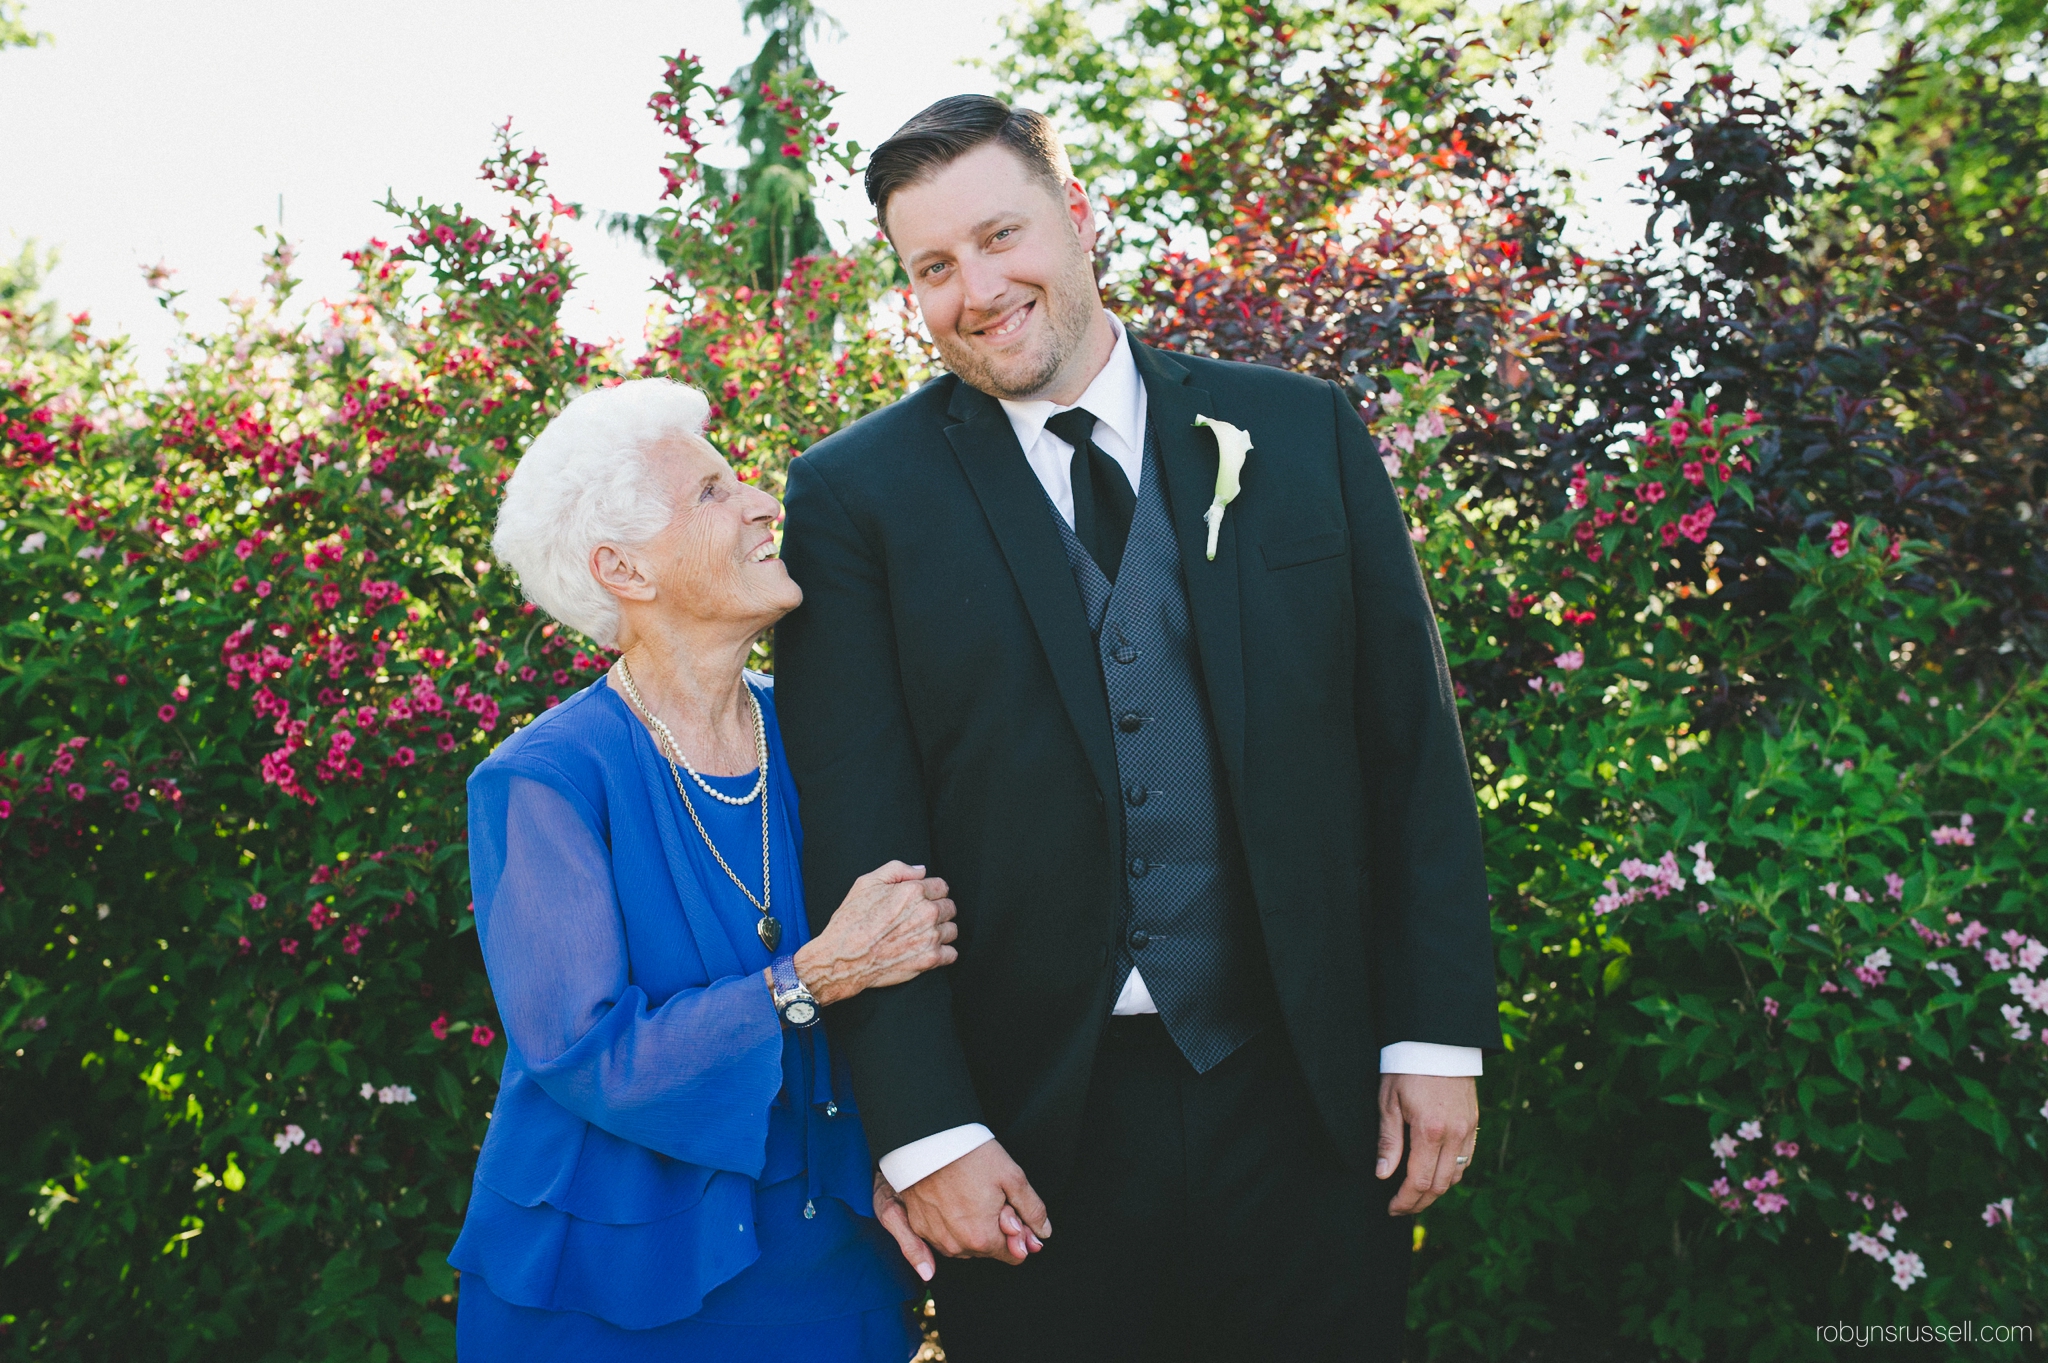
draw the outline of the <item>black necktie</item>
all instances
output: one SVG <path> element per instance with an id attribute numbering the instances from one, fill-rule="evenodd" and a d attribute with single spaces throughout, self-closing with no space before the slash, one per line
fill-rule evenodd
<path id="1" fill-rule="evenodd" d="M 1115 581 L 1135 508 L 1136 494 L 1120 464 L 1093 442 L 1092 433 L 1098 418 L 1078 406 L 1049 417 L 1044 428 L 1074 447 L 1071 468 L 1076 534 L 1109 581 Z"/>

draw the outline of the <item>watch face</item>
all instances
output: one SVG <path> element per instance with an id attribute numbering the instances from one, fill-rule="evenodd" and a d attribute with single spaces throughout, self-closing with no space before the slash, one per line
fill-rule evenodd
<path id="1" fill-rule="evenodd" d="M 816 1019 L 818 1011 L 816 1003 L 806 998 L 797 998 L 784 1005 L 782 1016 L 789 1025 L 800 1027 L 810 1026 Z"/>

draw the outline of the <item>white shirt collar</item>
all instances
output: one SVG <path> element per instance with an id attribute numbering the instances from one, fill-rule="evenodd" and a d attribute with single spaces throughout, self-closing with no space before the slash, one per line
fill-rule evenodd
<path id="1" fill-rule="evenodd" d="M 1087 409 L 1118 436 L 1127 450 L 1142 450 L 1144 418 L 1144 391 L 1126 332 L 1120 320 L 1105 310 L 1117 336 L 1111 355 L 1074 406 Z M 1009 418 L 1021 447 L 1029 452 L 1036 443 L 1049 417 L 1069 408 L 1046 400 L 1015 401 L 999 399 Z"/>

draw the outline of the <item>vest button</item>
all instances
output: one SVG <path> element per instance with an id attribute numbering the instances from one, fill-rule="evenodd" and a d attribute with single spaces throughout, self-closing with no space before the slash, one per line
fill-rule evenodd
<path id="1" fill-rule="evenodd" d="M 1137 782 L 1133 782 L 1126 787 L 1124 793 L 1127 804 L 1133 807 L 1141 806 L 1145 803 L 1149 793 L 1145 786 Z"/>
<path id="2" fill-rule="evenodd" d="M 1114 649 L 1111 654 L 1112 659 L 1118 664 L 1129 664 L 1134 662 L 1139 656 L 1138 650 L 1133 647 L 1126 645 Z"/>
<path id="3" fill-rule="evenodd" d="M 1150 942 L 1149 934 L 1140 928 L 1131 932 L 1127 940 L 1129 947 L 1134 951 L 1143 950 Z"/>
<path id="4" fill-rule="evenodd" d="M 1148 863 L 1141 857 L 1134 857 L 1129 860 L 1128 869 L 1129 875 L 1134 879 L 1143 878 L 1150 869 Z"/>
<path id="5" fill-rule="evenodd" d="M 1138 711 L 1132 710 L 1122 713 L 1117 720 L 1117 726 L 1121 732 L 1128 734 L 1137 732 L 1143 724 L 1143 717 Z"/>

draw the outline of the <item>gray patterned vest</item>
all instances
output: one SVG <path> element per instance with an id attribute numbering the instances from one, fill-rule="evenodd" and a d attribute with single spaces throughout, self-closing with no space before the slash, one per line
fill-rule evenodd
<path id="1" fill-rule="evenodd" d="M 1197 1073 L 1217 1066 L 1278 1013 L 1202 680 L 1178 547 L 1163 494 L 1153 438 L 1148 423 L 1137 504 L 1114 586 L 1049 499 L 1097 646 L 1115 737 L 1124 827 L 1124 916 L 1116 960 L 1117 989 L 1137 967 L 1175 1044 Z"/>

